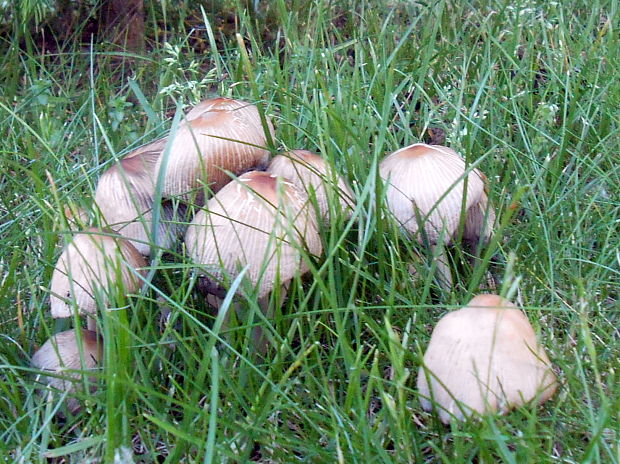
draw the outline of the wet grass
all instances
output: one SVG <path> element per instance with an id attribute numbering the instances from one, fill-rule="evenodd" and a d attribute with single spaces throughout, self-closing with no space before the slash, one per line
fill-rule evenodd
<path id="1" fill-rule="evenodd" d="M 4 38 L 0 60 L 0 324 L 0 455 L 8 462 L 82 462 L 112 459 L 124 449 L 137 462 L 535 462 L 618 462 L 620 436 L 618 253 L 620 118 L 618 2 L 440 1 L 428 5 L 414 2 L 315 2 L 276 1 L 250 14 L 231 1 L 232 23 L 223 15 L 195 13 L 193 31 L 180 16 L 150 5 L 149 21 L 169 19 L 168 46 L 159 33 L 146 54 L 124 62 L 104 44 L 62 44 L 52 53 L 42 53 L 34 34 L 22 44 Z M 168 131 L 177 107 L 211 95 L 230 96 L 258 103 L 274 121 L 278 149 L 302 148 L 320 152 L 335 164 L 356 192 L 358 204 L 351 222 L 344 217 L 321 231 L 326 252 L 306 277 L 293 283 L 286 304 L 270 321 L 260 321 L 255 298 L 242 299 L 255 321 L 239 321 L 225 338 L 193 288 L 195 281 L 182 249 L 153 258 L 147 289 L 117 311 L 101 312 L 107 348 L 96 392 L 83 396 L 83 412 L 61 420 L 54 413 L 64 408 L 60 395 L 48 400 L 38 395 L 28 358 L 57 329 L 49 314 L 49 281 L 69 228 L 62 213 L 65 206 L 87 207 L 98 178 L 114 158 Z M 480 290 L 489 269 L 529 317 L 554 363 L 561 385 L 555 397 L 541 408 L 524 407 L 510 414 L 446 426 L 420 408 L 414 381 L 434 324 L 445 311 L 464 305 Z M 479 269 L 462 266 L 452 291 L 439 289 L 416 248 L 387 217 L 376 164 L 388 153 L 415 141 L 443 141 L 486 173 L 500 226 Z M 262 323 L 276 345 L 262 361 L 247 338 L 252 323 Z M 172 313 L 165 329 L 158 323 L 162 300 Z M 417 263 L 417 279 L 409 276 L 408 263 Z"/>

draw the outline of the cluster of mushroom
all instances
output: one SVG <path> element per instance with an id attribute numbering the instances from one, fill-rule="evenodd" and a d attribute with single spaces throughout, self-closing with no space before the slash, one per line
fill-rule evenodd
<path id="1" fill-rule="evenodd" d="M 423 408 L 429 411 L 437 407 L 441 421 L 448 423 L 453 419 L 463 419 L 474 412 L 481 413 L 506 412 L 513 408 L 535 400 L 542 402 L 551 397 L 557 387 L 557 382 L 543 348 L 537 343 L 536 336 L 525 314 L 508 301 L 496 295 L 478 295 L 464 308 L 444 316 L 435 327 L 418 376 L 418 390 Z M 488 201 L 486 176 L 479 170 L 467 164 L 460 155 L 448 147 L 417 143 L 399 150 L 386 157 L 379 165 L 380 174 L 386 185 L 386 200 L 390 212 L 411 238 L 429 246 L 436 261 L 440 283 L 447 287 L 452 285 L 451 271 L 444 246 L 453 244 L 460 238 L 472 251 L 491 238 L 496 216 Z"/>
<path id="2" fill-rule="evenodd" d="M 293 277 L 308 270 L 307 262 L 323 252 L 317 221 L 326 220 L 338 210 L 328 206 L 327 199 L 341 197 L 343 208 L 352 207 L 353 195 L 350 189 L 323 158 L 307 151 L 299 150 L 275 157 L 270 165 L 265 132 L 256 106 L 240 101 L 224 98 L 216 98 L 203 102 L 190 110 L 177 130 L 174 139 L 163 138 L 131 152 L 104 173 L 98 182 L 95 194 L 94 214 L 100 225 L 76 232 L 61 254 L 53 274 L 50 289 L 51 314 L 55 318 L 86 317 L 88 330 L 69 330 L 53 336 L 32 357 L 32 366 L 50 373 L 43 381 L 58 389 L 71 391 L 79 369 L 94 369 L 101 358 L 102 341 L 97 332 L 97 310 L 104 310 L 116 301 L 116 297 L 134 293 L 142 287 L 147 269 L 146 259 L 159 249 L 168 250 L 174 248 L 177 237 L 184 233 L 187 253 L 205 275 L 201 286 L 210 302 L 218 306 L 226 278 L 233 277 L 242 267 L 247 267 L 247 279 L 258 288 L 258 297 L 265 309 L 271 291 L 279 284 L 285 290 Z M 184 227 L 186 207 L 190 204 L 201 206 L 210 193 L 215 193 L 194 217 L 188 227 Z M 68 405 L 74 411 L 79 404 L 74 399 Z M 273 126 L 267 121 L 267 130 L 273 138 Z M 162 197 L 160 205 L 155 203 L 158 190 Z M 79 212 L 80 217 L 89 217 L 85 212 Z M 156 208 L 160 213 L 156 221 Z"/>
<path id="3" fill-rule="evenodd" d="M 53 317 L 86 317 L 88 330 L 71 330 L 54 336 L 32 357 L 34 367 L 57 374 L 69 369 L 69 375 L 46 379 L 55 389 L 72 390 L 77 370 L 94 369 L 101 357 L 102 340 L 97 334 L 97 310 L 105 310 L 120 295 L 135 293 L 143 286 L 147 265 L 145 257 L 175 247 L 176 239 L 184 233 L 185 251 L 201 273 L 200 288 L 209 303 L 218 308 L 231 280 L 244 271 L 246 280 L 255 290 L 261 307 L 268 317 L 269 295 L 276 290 L 281 303 L 293 278 L 307 272 L 311 261 L 320 257 L 323 251 L 318 227 L 340 216 L 350 217 L 355 207 L 355 196 L 344 180 L 322 156 L 303 150 L 295 150 L 269 160 L 270 152 L 265 147 L 274 134 L 270 120 L 261 117 L 255 105 L 231 99 L 217 98 L 202 102 L 187 113 L 172 138 L 162 138 L 130 153 L 101 175 L 95 194 L 95 209 L 101 226 L 77 232 L 60 257 L 51 281 L 51 311 Z M 555 384 L 545 353 L 539 348 L 525 316 L 519 311 L 497 297 L 478 297 L 470 305 L 484 306 L 479 325 L 473 322 L 469 341 L 450 339 L 450 326 L 461 323 L 456 312 L 445 317 L 436 328 L 418 382 L 425 409 L 438 404 L 441 418 L 458 416 L 456 409 L 481 411 L 501 410 L 532 399 L 542 391 L 552 392 Z M 472 244 L 487 241 L 491 234 L 495 216 L 488 203 L 485 176 L 449 148 L 415 143 L 388 156 L 378 167 L 385 182 L 387 206 L 402 227 L 414 240 L 431 245 L 437 258 L 442 284 L 451 285 L 451 273 L 443 248 L 460 238 Z M 537 378 L 526 385 L 518 382 L 523 377 L 505 373 L 513 366 L 535 369 Z M 461 397 L 452 388 L 462 386 L 466 376 L 473 392 Z M 185 228 L 186 215 L 195 205 L 199 209 Z M 527 357 L 526 353 L 538 353 L 538 364 Z M 503 358 L 489 356 L 501 347 Z M 256 343 L 262 343 L 260 330 L 256 331 Z M 445 368 L 438 360 L 455 364 Z M 486 383 L 482 384 L 480 372 L 484 371 Z M 523 327 L 526 333 L 514 335 Z M 70 410 L 80 406 L 73 401 Z"/>

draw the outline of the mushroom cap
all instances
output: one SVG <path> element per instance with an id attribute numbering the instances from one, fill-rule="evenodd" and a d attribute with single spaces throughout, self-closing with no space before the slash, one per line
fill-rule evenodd
<path id="1" fill-rule="evenodd" d="M 538 343 L 533 329 L 524 313 L 511 303 L 496 295 L 480 295 L 471 300 L 468 306 L 448 314 L 440 320 L 434 330 L 427 350 L 424 356 L 424 366 L 420 368 L 417 383 L 423 408 L 429 412 L 436 404 L 441 421 L 448 424 L 453 418 L 463 419 L 474 411 L 481 414 L 499 412 L 504 413 L 513 408 L 536 399 L 541 403 L 550 398 L 557 388 L 557 382 L 546 353 Z"/>
<path id="2" fill-rule="evenodd" d="M 116 236 L 113 232 L 91 228 L 74 235 L 73 239 L 64 249 L 52 274 L 50 300 L 52 317 L 57 318 L 73 316 L 73 301 L 81 313 L 94 314 L 97 309 L 96 295 L 100 294 L 104 303 L 108 301 L 110 296 L 120 291 L 132 293 L 141 287 L 142 282 L 135 272 L 145 275 L 146 262 L 131 243 Z M 116 281 L 120 274 L 121 282 Z"/>
<path id="3" fill-rule="evenodd" d="M 35 368 L 55 374 L 62 374 L 66 371 L 94 370 L 103 356 L 103 343 L 96 333 L 81 328 L 82 350 L 80 350 L 75 329 L 56 334 L 44 343 L 31 359 L 31 365 Z M 79 384 L 75 381 L 80 378 L 79 372 L 67 372 L 61 377 L 41 377 L 40 381 L 57 390 L 73 392 Z M 71 412 L 75 413 L 79 408 L 79 402 L 74 398 L 69 398 L 67 403 Z"/>
<path id="4" fill-rule="evenodd" d="M 201 103 L 189 111 L 184 121 L 180 123 L 170 149 L 163 191 L 165 197 L 177 196 L 185 200 L 197 197 L 201 201 L 201 192 L 193 192 L 204 184 L 208 184 L 212 191 L 216 192 L 231 180 L 226 170 L 236 175 L 266 163 L 269 157 L 269 151 L 263 148 L 267 143 L 260 116 L 257 107 L 246 102 L 224 98 L 215 98 Z M 160 171 L 163 161 L 160 157 L 157 163 L 156 172 Z M 271 124 L 268 120 L 269 130 L 273 136 L 274 132 Z"/>
<path id="5" fill-rule="evenodd" d="M 152 213 L 156 182 L 155 169 L 159 158 L 165 147 L 166 139 L 164 138 L 136 150 L 128 155 L 106 171 L 99 180 L 95 194 L 95 202 L 106 227 L 110 227 L 129 240 L 142 255 L 149 256 L 151 252 Z M 179 235 L 181 227 L 175 217 L 176 212 L 171 202 L 165 201 L 162 205 L 162 215 L 157 228 L 158 246 L 166 249 L 173 248 L 175 237 Z"/>
<path id="6" fill-rule="evenodd" d="M 458 228 L 462 210 L 465 185 L 464 179 L 467 178 L 467 186 L 464 211 L 468 211 L 474 205 L 479 203 L 484 192 L 484 183 L 482 175 L 478 169 L 472 169 L 465 177 L 466 165 L 462 157 L 452 149 L 444 146 L 416 143 L 392 153 L 379 164 L 380 175 L 386 183 L 386 199 L 390 211 L 407 231 L 412 234 L 418 232 L 418 221 L 416 213 L 424 220 L 424 230 L 431 244 L 437 243 L 445 226 L 444 242 L 448 244 Z"/>
<path id="7" fill-rule="evenodd" d="M 162 153 L 164 150 L 168 141 L 168 137 L 163 137 L 154 141 L 141 146 L 133 150 L 122 158 L 125 159 L 140 155 L 149 152 L 155 152 Z"/>
<path id="8" fill-rule="evenodd" d="M 211 276 L 221 282 L 225 276 L 235 276 L 242 267 L 249 266 L 246 276 L 256 287 L 260 282 L 259 297 L 267 295 L 277 282 L 284 284 L 297 274 L 309 270 L 304 257 L 304 250 L 317 257 L 322 251 L 322 244 L 317 231 L 316 218 L 309 210 L 308 197 L 287 180 L 266 172 L 251 171 L 237 178 L 220 190 L 194 218 L 187 231 L 185 241 L 190 256 L 194 262 L 210 267 Z"/>
<path id="9" fill-rule="evenodd" d="M 337 204 L 335 210 L 346 211 L 350 217 L 354 204 L 354 196 L 351 190 L 342 177 L 321 156 L 306 150 L 293 150 L 283 155 L 279 155 L 273 158 L 267 170 L 276 175 L 289 179 L 297 187 L 307 192 L 310 197 L 314 193 L 322 220 L 328 221 L 330 217 L 329 201 L 337 198 Z"/>

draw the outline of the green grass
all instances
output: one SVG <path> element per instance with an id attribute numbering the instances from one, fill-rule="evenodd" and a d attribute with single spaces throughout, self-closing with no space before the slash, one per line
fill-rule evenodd
<path id="1" fill-rule="evenodd" d="M 105 457 L 110 463 L 121 446 L 133 448 L 135 462 L 341 462 L 345 463 L 404 462 L 620 462 L 620 328 L 618 231 L 620 212 L 620 54 L 618 1 L 442 1 L 438 2 L 284 0 L 258 3 L 258 13 L 245 14 L 240 2 L 225 2 L 219 12 L 207 10 L 207 29 L 200 12 L 147 1 L 148 30 L 160 30 L 150 38 L 148 53 L 120 66 L 110 45 L 78 46 L 74 41 L 59 44 L 53 53 L 42 53 L 36 31 L 0 40 L 0 349 L 0 457 L 7 462 L 82 462 Z M 252 352 L 249 321 L 240 321 L 225 338 L 193 289 L 194 277 L 181 249 L 152 261 L 153 277 L 144 292 L 127 300 L 123 309 L 102 314 L 107 347 L 97 393 L 85 396 L 83 413 L 63 420 L 53 415 L 63 405 L 58 395 L 50 403 L 37 394 L 28 358 L 56 329 L 49 313 L 49 281 L 68 229 L 62 214 L 64 205 L 88 206 L 98 177 L 117 156 L 168 131 L 177 103 L 213 95 L 230 96 L 258 103 L 275 122 L 277 148 L 303 148 L 323 153 L 349 181 L 359 198 L 353 221 L 341 220 L 321 230 L 326 251 L 307 277 L 293 284 L 286 304 L 265 326 L 277 345 L 263 362 Z M 446 427 L 420 407 L 415 386 L 417 368 L 435 322 L 448 310 L 467 304 L 489 268 L 525 310 L 555 365 L 562 387 L 546 405 Z M 413 142 L 426 140 L 442 128 L 447 143 L 481 168 L 490 180 L 490 195 L 502 226 L 478 271 L 464 267 L 452 291 L 440 290 L 416 254 L 416 248 L 387 217 L 376 165 L 388 153 Z M 161 301 L 173 311 L 165 330 L 158 323 Z M 230 11 L 237 15 L 237 25 L 218 24 Z M 406 264 L 418 262 L 418 278 L 412 282 Z M 240 303 L 257 311 L 256 301 L 251 296 Z M 164 44 L 162 28 L 179 53 Z M 233 32 L 242 36 L 245 52 Z"/>

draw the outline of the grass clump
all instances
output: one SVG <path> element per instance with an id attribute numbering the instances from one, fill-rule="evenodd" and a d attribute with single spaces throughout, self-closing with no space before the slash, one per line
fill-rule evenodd
<path id="1" fill-rule="evenodd" d="M 36 30 L 3 38 L 0 81 L 0 190 L 0 457 L 21 462 L 84 462 L 125 457 L 139 462 L 496 462 L 618 462 L 620 390 L 618 357 L 620 316 L 617 225 L 620 214 L 619 60 L 618 5 L 614 0 L 595 2 L 482 1 L 478 2 L 297 1 L 224 3 L 202 13 L 186 3 L 174 13 L 165 3 L 147 2 L 148 53 L 118 64 L 118 53 L 105 44 L 67 40 L 43 49 Z M 353 221 L 340 220 L 321 231 L 326 252 L 307 279 L 293 283 L 285 307 L 264 325 L 277 346 L 264 363 L 253 356 L 247 320 L 235 322 L 226 338 L 193 290 L 195 280 L 182 251 L 152 260 L 153 277 L 144 291 L 104 317 L 104 337 L 110 341 L 96 393 L 82 394 L 83 412 L 59 420 L 63 397 L 47 401 L 37 394 L 28 357 L 57 330 L 49 315 L 49 281 L 69 228 L 63 216 L 64 206 L 88 207 L 99 175 L 120 155 L 167 132 L 178 104 L 217 94 L 261 104 L 277 125 L 275 144 L 287 150 L 301 148 L 319 152 L 334 163 L 359 197 Z M 445 311 L 467 304 L 472 293 L 478 292 L 489 269 L 499 277 L 539 331 L 562 383 L 558 395 L 542 408 L 523 408 L 505 417 L 491 417 L 447 427 L 419 408 L 414 375 L 434 324 Z M 386 154 L 415 141 L 444 141 L 485 171 L 502 228 L 479 272 L 464 266 L 452 291 L 440 291 L 412 244 L 388 217 L 376 165 Z M 171 312 L 164 328 L 157 322 L 163 303 Z M 255 298 L 242 301 L 259 320 Z M 407 266 L 418 262 L 418 278 L 412 282 Z"/>

